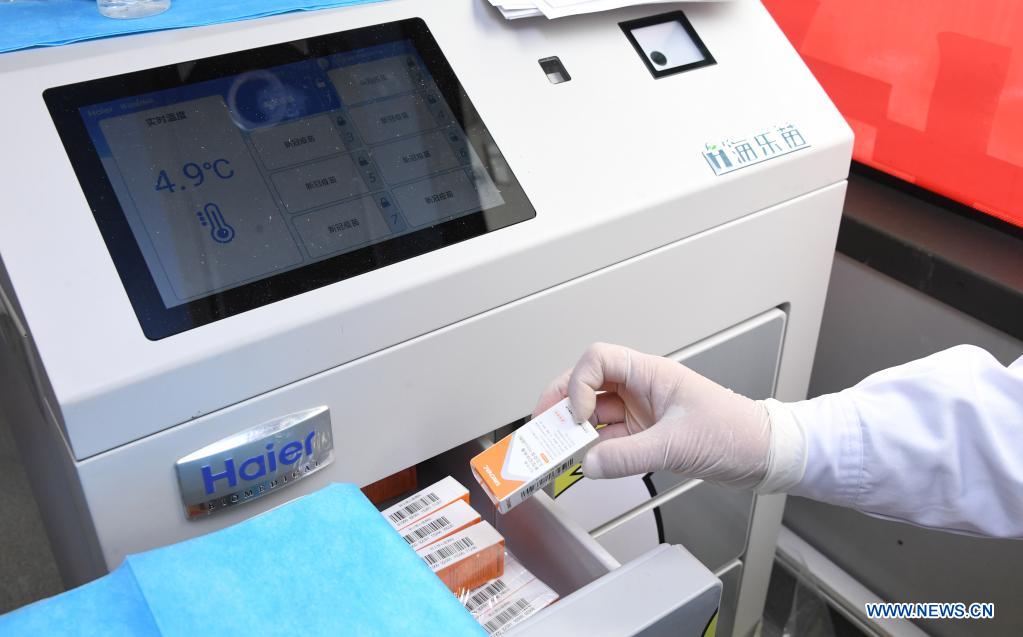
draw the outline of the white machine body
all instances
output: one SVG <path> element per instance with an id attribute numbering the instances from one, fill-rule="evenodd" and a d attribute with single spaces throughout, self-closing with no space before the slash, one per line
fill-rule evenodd
<path id="1" fill-rule="evenodd" d="M 59 564 L 68 584 L 89 580 L 118 565 L 125 555 L 213 531 L 336 480 L 365 484 L 439 454 L 528 414 L 545 382 L 570 365 L 590 341 L 603 340 L 666 356 L 768 311 L 784 313 L 783 347 L 776 363 L 775 395 L 798 400 L 806 391 L 845 188 L 852 141 L 850 130 L 763 7 L 756 1 L 648 6 L 558 20 L 506 21 L 483 0 L 394 1 L 206 27 L 145 34 L 0 56 L 0 134 L 6 149 L 0 157 L 0 245 L 5 377 L 19 380 L 0 390 L 31 474 Z M 158 340 L 146 339 L 41 95 L 47 88 L 411 17 L 424 19 L 537 212 L 533 219 Z M 187 520 L 174 471 L 175 462 L 208 445 L 282 416 L 327 406 L 334 439 L 333 463 L 291 487 L 209 517 Z M 682 9 L 717 63 L 654 79 L 618 23 Z M 762 497 L 754 507 L 735 619 L 736 635 L 752 626 L 761 609 L 782 500 Z M 796 128 L 805 147 L 732 171 L 717 171 L 705 155 L 714 146 L 777 131 Z M 558 55 L 572 80 L 551 84 L 537 60 Z"/>

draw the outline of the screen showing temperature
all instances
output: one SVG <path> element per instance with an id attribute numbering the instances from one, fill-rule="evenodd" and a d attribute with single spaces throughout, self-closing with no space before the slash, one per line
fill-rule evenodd
<path id="1" fill-rule="evenodd" d="M 170 308 L 226 290 L 503 204 L 501 193 L 412 42 L 408 39 L 298 61 L 80 107 L 78 111 L 165 307 Z"/>

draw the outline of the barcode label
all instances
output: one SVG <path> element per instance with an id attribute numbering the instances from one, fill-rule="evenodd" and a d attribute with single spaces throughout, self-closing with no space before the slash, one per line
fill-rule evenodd
<path id="1" fill-rule="evenodd" d="M 475 593 L 466 600 L 465 605 L 466 609 L 471 613 L 475 613 L 485 602 L 504 593 L 508 588 L 507 584 L 500 578 L 494 580 Z"/>
<path id="2" fill-rule="evenodd" d="M 492 635 L 510 622 L 525 614 L 527 615 L 532 613 L 534 609 L 530 602 L 520 598 L 513 601 L 503 610 L 497 614 L 483 625 L 485 630 Z"/>
<path id="3" fill-rule="evenodd" d="M 433 566 L 446 559 L 453 556 L 462 551 L 468 552 L 475 547 L 474 543 L 469 537 L 464 537 L 449 544 L 430 553 L 423 555 L 422 558 L 428 565 Z"/>
<path id="4" fill-rule="evenodd" d="M 504 601 L 518 597 L 529 599 L 539 608 L 531 596 L 520 594 L 524 587 L 538 580 L 510 553 L 506 552 L 504 558 L 504 572 L 500 577 L 490 580 L 481 586 L 467 592 L 459 597 L 463 604 L 478 620 L 485 615 L 489 615 L 503 607 Z"/>
<path id="5" fill-rule="evenodd" d="M 389 514 L 388 517 L 392 523 L 398 524 L 426 508 L 440 501 L 440 498 L 435 494 L 431 492 L 420 498 Z"/>
<path id="6" fill-rule="evenodd" d="M 532 495 L 535 491 L 544 487 L 556 478 L 557 476 L 566 471 L 578 462 L 574 459 L 570 458 L 557 467 L 551 469 L 532 484 L 522 490 L 520 495 L 524 499 Z"/>
<path id="7" fill-rule="evenodd" d="M 408 544 L 413 545 L 417 542 L 422 540 L 441 531 L 452 527 L 450 520 L 445 516 L 430 521 L 417 528 L 415 528 L 402 537 Z"/>

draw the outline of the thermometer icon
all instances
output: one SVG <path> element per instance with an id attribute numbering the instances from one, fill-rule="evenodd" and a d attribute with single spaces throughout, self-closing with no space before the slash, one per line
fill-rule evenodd
<path id="1" fill-rule="evenodd" d="M 224 244 L 230 243 L 235 237 L 235 229 L 227 223 L 219 207 L 214 203 L 208 203 L 204 207 L 202 212 L 198 213 L 200 221 L 204 227 L 208 223 L 211 227 L 210 233 L 213 240 L 219 243 Z"/>

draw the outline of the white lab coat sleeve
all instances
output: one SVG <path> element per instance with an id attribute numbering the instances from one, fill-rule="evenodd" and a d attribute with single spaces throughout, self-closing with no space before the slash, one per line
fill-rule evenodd
<path id="1" fill-rule="evenodd" d="M 880 372 L 841 392 L 787 405 L 804 434 L 806 462 L 802 479 L 788 492 L 817 500 L 854 508 L 875 516 L 968 534 L 1023 538 L 1023 357 L 1006 368 L 984 350 L 971 346 L 958 346 L 919 360 Z"/>

